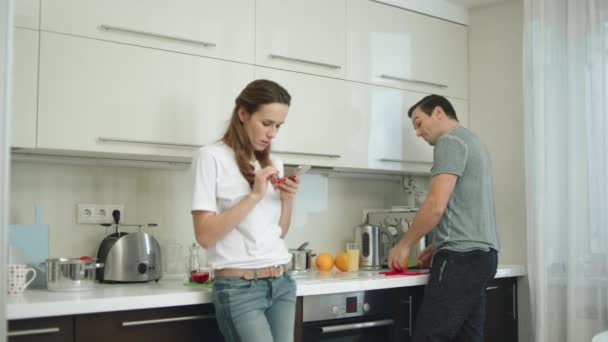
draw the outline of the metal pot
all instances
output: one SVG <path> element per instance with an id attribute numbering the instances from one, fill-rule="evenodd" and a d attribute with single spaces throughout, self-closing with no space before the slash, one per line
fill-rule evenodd
<path id="1" fill-rule="evenodd" d="M 52 291 L 78 291 L 92 289 L 94 285 L 95 275 L 97 268 L 103 267 L 103 263 L 96 263 L 97 259 L 93 258 L 84 260 L 72 258 L 54 258 L 45 260 L 47 279 L 47 288 Z"/>
<path id="2" fill-rule="evenodd" d="M 289 251 L 292 255 L 292 259 L 293 269 L 294 272 L 305 271 L 309 270 L 312 265 L 312 257 L 315 256 L 310 249 L 305 249 L 309 242 L 306 242 L 296 249 L 289 249 Z"/>

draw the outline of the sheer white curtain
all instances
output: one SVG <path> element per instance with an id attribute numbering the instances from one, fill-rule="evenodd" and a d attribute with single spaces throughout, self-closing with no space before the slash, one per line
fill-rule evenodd
<path id="1" fill-rule="evenodd" d="M 533 326 L 536 342 L 586 342 L 599 332 L 608 330 L 608 82 L 608 0 L 525 0 L 524 68 L 527 202 L 528 232 L 528 262 L 531 291 Z"/>

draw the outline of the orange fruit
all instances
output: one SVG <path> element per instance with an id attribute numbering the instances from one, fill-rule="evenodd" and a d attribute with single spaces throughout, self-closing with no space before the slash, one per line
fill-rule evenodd
<path id="1" fill-rule="evenodd" d="M 334 261 L 335 265 L 340 271 L 344 272 L 348 271 L 348 256 L 346 252 L 340 252 L 336 257 Z"/>
<path id="2" fill-rule="evenodd" d="M 320 253 L 316 258 L 316 265 L 318 269 L 324 271 L 328 271 L 332 269 L 334 265 L 334 260 L 332 255 L 328 253 Z"/>

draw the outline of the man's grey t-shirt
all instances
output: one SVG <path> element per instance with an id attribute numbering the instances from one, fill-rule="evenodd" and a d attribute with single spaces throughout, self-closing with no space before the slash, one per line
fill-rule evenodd
<path id="1" fill-rule="evenodd" d="M 434 249 L 435 253 L 442 249 L 446 249 L 463 252 L 474 250 L 480 250 L 499 249 L 496 225 L 492 174 L 489 153 L 478 137 L 466 128 L 459 126 L 445 133 L 437 140 L 434 150 L 434 160 L 431 172 L 431 176 L 444 173 L 458 175 L 457 181 L 448 203 L 446 210 L 432 233 Z"/>

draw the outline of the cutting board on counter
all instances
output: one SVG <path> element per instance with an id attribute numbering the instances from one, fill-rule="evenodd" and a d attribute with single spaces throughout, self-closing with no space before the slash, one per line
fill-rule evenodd
<path id="1" fill-rule="evenodd" d="M 11 251 L 9 258 L 9 263 L 25 263 L 36 269 L 37 274 L 35 279 L 28 288 L 46 288 L 46 269 L 45 265 L 41 265 L 49 256 L 49 225 L 42 223 L 43 207 L 42 203 L 37 203 L 35 207 L 35 219 L 33 224 L 9 224 L 9 243 Z"/>

